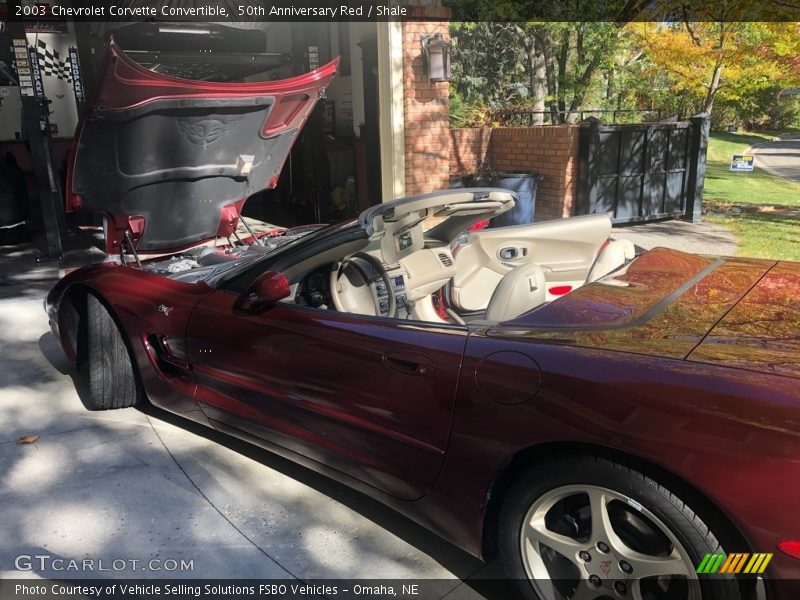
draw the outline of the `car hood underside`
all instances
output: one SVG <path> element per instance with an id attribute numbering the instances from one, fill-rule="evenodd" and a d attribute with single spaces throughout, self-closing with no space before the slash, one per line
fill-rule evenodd
<path id="1" fill-rule="evenodd" d="M 274 187 L 294 141 L 322 93 L 336 74 L 337 60 L 304 75 L 284 80 L 252 83 L 226 83 L 185 80 L 153 73 L 132 61 L 112 40 L 108 45 L 107 63 L 96 99 L 82 121 L 72 152 L 68 178 L 67 211 L 86 210 L 103 213 L 106 218 L 106 252 L 117 252 L 128 235 L 139 252 L 165 253 L 231 234 L 246 198 L 257 191 Z"/>

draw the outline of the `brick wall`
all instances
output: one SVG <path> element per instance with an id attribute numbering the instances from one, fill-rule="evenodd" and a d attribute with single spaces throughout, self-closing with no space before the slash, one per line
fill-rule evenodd
<path id="1" fill-rule="evenodd" d="M 428 83 L 421 43 L 421 36 L 440 33 L 449 41 L 449 23 L 445 21 L 404 21 L 402 25 L 404 112 L 405 128 L 405 175 L 406 195 L 410 196 L 448 188 L 450 153 L 449 112 L 449 83 Z M 409 15 L 416 18 L 440 19 L 449 17 L 449 9 L 433 5 L 420 6 L 408 6 Z"/>
<path id="2" fill-rule="evenodd" d="M 557 126 L 492 128 L 490 132 L 485 129 L 464 129 L 451 131 L 450 173 L 455 175 L 463 171 L 463 167 L 487 162 L 494 171 L 526 172 L 536 172 L 544 177 L 537 185 L 536 220 L 547 220 L 571 216 L 576 195 L 579 126 Z M 476 169 L 465 169 L 470 172 Z"/>
<path id="3" fill-rule="evenodd" d="M 478 172 L 483 168 L 488 157 L 492 128 L 471 128 L 469 129 L 453 129 L 449 132 L 451 137 L 450 158 L 450 176 L 463 175 Z"/>

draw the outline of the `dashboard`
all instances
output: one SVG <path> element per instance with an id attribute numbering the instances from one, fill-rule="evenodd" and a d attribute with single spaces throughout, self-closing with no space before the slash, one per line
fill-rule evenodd
<path id="1" fill-rule="evenodd" d="M 303 278 L 299 284 L 295 293 L 295 303 L 301 305 L 309 306 L 315 308 L 330 308 L 333 306 L 330 289 L 330 275 L 331 265 L 325 265 L 314 270 Z"/>
<path id="2" fill-rule="evenodd" d="M 415 227 L 400 231 L 388 240 L 391 250 L 387 258 L 387 241 L 385 235 L 378 246 L 347 255 L 343 261 L 327 262 L 306 273 L 294 287 L 294 295 L 285 301 L 310 307 L 401 319 L 441 322 L 430 297 L 452 279 L 456 269 L 451 250 L 447 244 L 419 244 L 415 234 L 421 235 L 421 228 Z M 331 289 L 334 280 L 337 289 Z"/>

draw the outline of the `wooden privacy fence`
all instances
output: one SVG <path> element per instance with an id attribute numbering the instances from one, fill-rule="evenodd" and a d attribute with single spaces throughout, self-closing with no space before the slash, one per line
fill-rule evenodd
<path id="1" fill-rule="evenodd" d="M 681 217 L 694 221 L 700 220 L 707 147 L 710 121 L 707 115 L 701 114 L 684 121 L 667 121 L 638 124 L 607 124 L 597 119 L 591 118 L 581 123 L 578 150 L 578 187 L 574 213 L 579 214 L 610 213 L 615 223 L 635 223 L 670 217 Z"/>

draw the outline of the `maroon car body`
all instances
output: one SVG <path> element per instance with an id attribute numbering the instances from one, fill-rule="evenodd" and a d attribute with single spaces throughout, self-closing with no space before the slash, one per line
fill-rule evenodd
<path id="1" fill-rule="evenodd" d="M 120 265 L 102 264 L 75 271 L 59 282 L 47 298 L 52 328 L 69 358 L 76 359 L 76 331 L 70 295 L 92 290 L 110 305 L 129 339 L 148 397 L 157 406 L 264 446 L 370 493 L 476 556 L 484 555 L 494 502 L 519 465 L 537 455 L 591 452 L 646 462 L 715 504 L 736 525 L 749 550 L 768 552 L 800 532 L 798 437 L 800 430 L 800 264 L 760 260 L 712 259 L 658 248 L 639 257 L 624 277 L 631 288 L 601 288 L 588 285 L 539 310 L 495 327 L 468 329 L 389 320 L 278 304 L 256 315 L 236 311 L 237 292 L 177 281 Z M 417 355 L 435 366 L 428 377 L 399 372 L 384 360 L 390 354 Z M 779 580 L 800 579 L 800 562 L 777 551 L 767 574 Z M 159 356 L 151 340 L 165 337 L 174 356 Z"/>
<path id="2" fill-rule="evenodd" d="M 258 274 L 281 271 L 298 260 L 336 245 L 368 237 L 358 222 L 350 222 L 317 231 L 240 268 L 235 277 L 187 282 L 133 266 L 106 263 L 80 269 L 61 279 L 45 300 L 52 329 L 69 359 L 78 359 L 82 300 L 91 292 L 110 309 L 127 340 L 147 397 L 154 405 L 265 447 L 346 483 L 389 505 L 477 557 L 490 553 L 495 520 L 505 489 L 525 465 L 552 456 L 591 454 L 646 467 L 735 528 L 743 552 L 776 552 L 765 577 L 777 581 L 800 580 L 800 561 L 776 550 L 777 543 L 800 535 L 800 265 L 786 262 L 697 256 L 659 248 L 637 257 L 613 285 L 590 283 L 540 308 L 506 322 L 465 327 L 339 312 L 286 303 L 272 303 L 257 311 L 242 310 L 240 302 Z M 769 587 L 773 597 L 794 598 L 785 588 Z M 111 233 L 109 249 L 117 251 L 122 235 Z"/>

